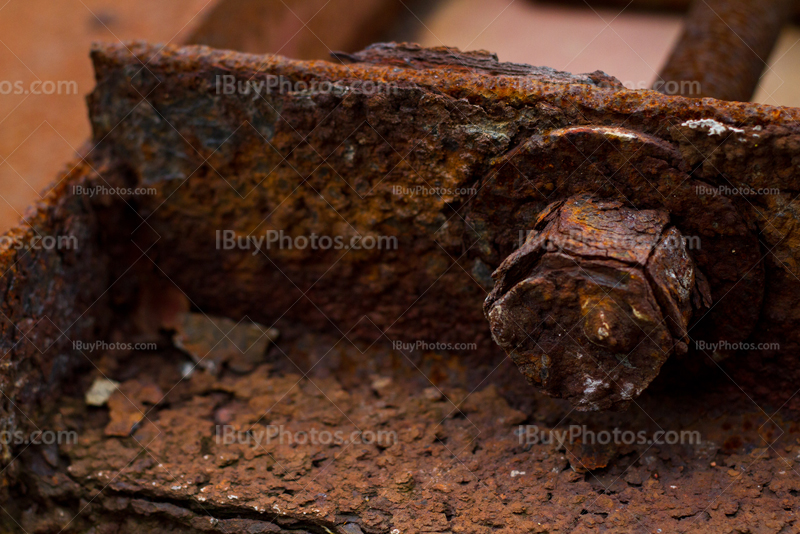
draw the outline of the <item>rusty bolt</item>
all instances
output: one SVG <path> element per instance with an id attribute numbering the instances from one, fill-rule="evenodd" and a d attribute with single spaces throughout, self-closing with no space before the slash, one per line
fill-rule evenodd
<path id="1" fill-rule="evenodd" d="M 695 307 L 710 304 L 708 287 L 689 254 L 680 231 L 669 223 L 669 214 L 662 210 L 637 210 L 617 201 L 599 200 L 587 195 L 579 195 L 550 205 L 543 212 L 523 245 L 506 259 L 493 275 L 496 285 L 484 304 L 494 340 L 507 352 L 530 382 L 549 395 L 570 400 L 578 409 L 586 411 L 624 408 L 651 382 L 670 354 L 687 352 L 687 330 Z"/>

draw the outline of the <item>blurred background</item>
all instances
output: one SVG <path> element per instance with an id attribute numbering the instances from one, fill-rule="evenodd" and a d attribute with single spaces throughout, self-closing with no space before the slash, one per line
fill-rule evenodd
<path id="1" fill-rule="evenodd" d="M 527 0 L 147 0 L 0 0 L 0 232 L 14 225 L 68 167 L 90 135 L 84 99 L 94 85 L 88 53 L 93 40 L 114 42 L 139 39 L 160 43 L 196 43 L 257 53 L 274 53 L 298 59 L 328 59 L 330 51 L 354 52 L 377 40 L 414 41 L 426 46 L 450 46 L 466 50 L 483 49 L 498 53 L 499 60 L 547 66 L 576 73 L 604 70 L 631 88 L 652 87 L 682 34 L 689 1 L 673 0 L 542 2 Z M 776 44 L 763 59 L 763 70 L 752 100 L 764 104 L 800 107 L 800 32 L 793 14 L 775 35 Z"/>

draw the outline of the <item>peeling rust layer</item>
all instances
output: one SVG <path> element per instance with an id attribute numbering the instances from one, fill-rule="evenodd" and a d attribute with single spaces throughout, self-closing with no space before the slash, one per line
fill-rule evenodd
<path id="1" fill-rule="evenodd" d="M 577 75 L 547 67 L 542 67 L 506 62 L 500 62 L 497 55 L 483 50 L 463 52 L 451 47 L 444 47 L 425 48 L 412 43 L 376 43 L 361 51 L 351 54 L 335 53 L 336 59 L 345 59 L 352 63 L 372 64 L 382 66 L 396 66 L 404 69 L 427 70 L 442 68 L 453 69 L 464 69 L 473 74 L 534 77 L 538 83 L 558 83 L 562 84 L 577 83 L 616 89 L 625 88 L 617 79 L 600 71 L 582 75 Z"/>

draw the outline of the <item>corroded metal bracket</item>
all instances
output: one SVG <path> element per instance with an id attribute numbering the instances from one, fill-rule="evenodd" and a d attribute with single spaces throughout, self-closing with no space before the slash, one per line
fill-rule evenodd
<path id="1" fill-rule="evenodd" d="M 576 471 L 617 467 L 634 449 L 577 442 L 555 455 L 553 443 L 524 447 L 517 425 L 545 413 L 558 418 L 576 414 L 533 393 L 517 373 L 501 367 L 508 351 L 532 382 L 549 394 L 568 398 L 580 411 L 623 407 L 629 402 L 666 402 L 664 428 L 682 428 L 681 417 L 709 399 L 703 421 L 737 394 L 799 414 L 800 285 L 799 110 L 626 91 L 602 72 L 576 76 L 542 68 L 503 64 L 489 54 L 384 44 L 347 57 L 348 65 L 135 43 L 94 49 L 97 87 L 89 100 L 94 139 L 81 161 L 9 237 L 14 246 L 40 235 L 79 235 L 77 252 L 11 246 L 0 250 L 3 289 L 0 431 L 14 431 L 26 424 L 19 410 L 38 420 L 86 361 L 70 341 L 106 339 L 117 317 L 134 323 L 144 295 L 177 285 L 201 311 L 271 325 L 287 319 L 349 343 L 333 363 L 354 386 L 328 388 L 326 395 L 348 404 L 344 411 L 297 385 L 301 377 L 259 372 L 185 384 L 159 419 L 168 432 L 143 424 L 135 437 L 89 438 L 73 449 L 69 472 L 56 448 L 30 452 L 21 477 L 14 462 L 2 474 L 23 481 L 32 492 L 18 502 L 93 504 L 91 521 L 118 525 L 122 516 L 215 531 L 296 529 L 356 531 L 354 519 L 376 531 L 471 530 L 481 521 L 488 530 L 573 530 L 584 510 L 562 503 L 586 503 L 593 492 L 612 524 L 641 529 L 640 514 L 623 524 L 606 486 L 592 490 Z M 291 472 L 269 470 L 248 444 L 232 455 L 203 452 L 211 419 L 253 423 L 284 397 L 302 423 L 330 424 L 357 414 L 358 425 L 389 422 L 407 430 L 392 448 L 348 447 L 330 459 L 317 446 L 283 448 Z M 716 467 L 705 443 L 692 460 L 663 448 L 623 493 L 632 510 L 654 510 L 647 527 L 677 522 L 670 482 L 696 495 L 740 477 L 750 489 L 780 478 L 787 460 L 759 461 L 754 474 Z M 290 238 L 380 236 L 395 238 L 397 247 L 348 250 L 275 247 L 223 249 L 214 243 L 222 230 L 247 238 L 280 231 Z M 474 350 L 418 356 L 432 381 L 446 381 L 472 396 L 452 409 L 436 391 L 414 390 L 419 370 L 378 340 L 467 344 Z M 789 486 L 771 484 L 768 491 L 749 491 L 746 503 L 791 522 Z M 293 88 L 257 94 L 218 93 L 216 81 L 221 74 L 259 82 L 276 76 Z M 31 531 L 61 531 L 60 506 L 19 509 Z M 740 437 L 743 421 L 754 435 L 769 425 L 734 412 L 709 439 Z M 741 496 L 738 492 L 714 520 L 744 531 L 757 519 L 736 517 Z M 758 349 L 744 353 L 698 347 L 698 343 L 780 343 L 780 350 Z M 459 469 L 452 451 L 469 451 L 468 472 L 492 481 L 492 500 Z M 737 386 L 734 396 L 706 377 L 701 364 L 719 365 Z M 130 439 L 161 436 L 153 445 L 169 464 L 149 460 Z M 69 408 L 55 418 L 79 426 L 95 420 Z M 302 336 L 288 353 L 320 361 Z M 121 192 L 86 198 L 75 193 L 77 185 Z M 637 413 L 592 415 L 610 429 L 612 417 L 629 422 Z M 658 374 L 662 389 L 637 397 Z M 523 456 L 534 466 L 506 474 Z M 215 407 L 219 391 L 230 392 L 229 405 Z M 701 516 L 710 504 L 694 500 L 692 506 Z"/>
<path id="2" fill-rule="evenodd" d="M 464 355 L 465 364 L 483 368 L 495 352 L 481 306 L 493 284 L 489 274 L 520 246 L 519 237 L 539 228 L 545 208 L 579 195 L 619 203 L 618 212 L 652 220 L 652 235 L 637 254 L 654 253 L 648 261 L 632 256 L 641 278 L 640 292 L 657 318 L 637 351 L 653 343 L 659 353 L 647 365 L 617 356 L 637 347 L 636 340 L 609 337 L 621 350 L 597 368 L 636 376 L 588 399 L 576 396 L 579 386 L 544 387 L 548 393 L 570 397 L 584 409 L 622 407 L 648 385 L 671 352 L 694 366 L 697 341 L 739 343 L 766 330 L 759 328 L 768 262 L 792 254 L 784 239 L 791 225 L 778 226 L 780 206 L 792 200 L 797 111 L 749 104 L 668 97 L 649 91 L 629 91 L 604 73 L 573 75 L 544 68 L 502 63 L 490 54 L 381 43 L 356 54 L 339 56 L 350 65 L 257 58 L 196 48 L 167 48 L 134 76 L 126 71 L 139 55 L 156 54 L 147 47 L 103 47 L 94 52 L 99 84 L 89 103 L 99 150 L 127 169 L 133 180 L 159 189 L 154 199 L 139 200 L 141 212 L 161 238 L 156 244 L 161 268 L 203 306 L 245 313 L 264 324 L 297 312 L 310 326 L 331 327 L 371 342 L 382 338 L 476 344 L 479 349 Z M 379 234 L 397 237 L 397 250 L 315 251 L 282 250 L 221 252 L 197 246 L 223 227 L 245 236 L 280 231 L 294 235 Z M 219 72 L 234 72 L 244 80 L 276 75 L 288 82 L 304 81 L 305 91 L 273 91 L 258 95 L 217 95 L 215 80 Z M 692 283 L 669 289 L 663 270 L 648 268 L 661 260 L 655 238 L 668 228 L 697 244 L 677 251 L 673 272 L 705 277 L 702 292 Z M 563 349 L 545 349 L 553 364 L 526 373 L 535 380 L 546 367 L 551 383 L 569 376 L 571 360 L 555 361 Z M 779 188 L 780 194 L 749 197 L 724 192 L 731 186 Z M 585 319 L 578 311 L 552 318 L 568 330 Z M 150 107 L 137 106 L 135 121 L 124 117 L 144 94 Z M 334 92 L 309 89 L 312 82 L 333 84 Z M 199 280 L 225 280 L 226 292 Z M 581 368 L 573 368 L 575 384 L 586 384 Z M 718 360 L 733 352 L 719 349 L 712 356 Z M 380 91 L 348 90 L 366 84 Z M 200 218 L 196 200 L 206 199 Z M 764 263 L 763 245 L 772 251 Z M 775 278 L 788 268 L 779 263 Z M 705 297 L 688 299 L 688 290 Z M 593 383 L 604 377 L 588 373 Z"/>
<path id="3" fill-rule="evenodd" d="M 797 155 L 800 148 L 800 110 L 751 104 L 669 97 L 650 91 L 629 91 L 604 73 L 574 75 L 545 68 L 502 63 L 492 54 L 385 44 L 346 57 L 350 64 L 294 61 L 207 49 L 130 43 L 97 46 L 92 54 L 98 82 L 89 102 L 95 142 L 86 156 L 12 236 L 18 241 L 39 233 L 76 233 L 85 244 L 75 253 L 9 248 L 0 255 L 5 275 L 3 391 L 16 405 L 29 408 L 57 391 L 57 385 L 83 357 L 71 349 L 70 337 L 102 338 L 108 330 L 109 304 L 136 301 L 137 284 L 116 282 L 144 252 L 204 310 L 270 324 L 283 317 L 300 319 L 311 328 L 337 330 L 369 343 L 382 339 L 473 344 L 477 349 L 463 353 L 463 366 L 483 377 L 505 357 L 492 340 L 482 306 L 493 284 L 490 274 L 515 252 L 547 207 L 585 193 L 600 201 L 622 202 L 621 208 L 668 214 L 669 225 L 702 245 L 688 250 L 693 264 L 707 277 L 711 306 L 687 322 L 688 349 L 681 366 L 725 356 L 725 350 L 698 351 L 694 342 L 780 342 L 782 350 L 758 352 L 769 358 L 729 357 L 725 369 L 740 385 L 781 404 L 793 394 L 800 370 L 791 351 L 800 347 L 800 250 Z M 257 237 L 271 230 L 292 235 L 383 235 L 398 239 L 393 250 L 217 250 L 213 242 L 220 229 Z M 231 74 L 244 81 L 277 77 L 306 90 L 276 90 L 259 94 L 220 94 L 217 78 Z M 150 195 L 78 197 L 71 187 L 77 185 L 154 190 Z M 683 299 L 676 301 L 677 316 L 664 306 L 648 281 L 663 317 L 682 317 Z M 17 426 L 10 401 L 1 409 L 3 429 Z M 677 342 L 680 320 L 663 332 Z M 751 196 L 732 193 L 731 188 L 768 192 Z M 328 83 L 328 91 L 309 89 L 311 81 Z M 354 90 L 368 82 L 381 91 Z M 433 194 L 402 194 L 421 187 Z"/>

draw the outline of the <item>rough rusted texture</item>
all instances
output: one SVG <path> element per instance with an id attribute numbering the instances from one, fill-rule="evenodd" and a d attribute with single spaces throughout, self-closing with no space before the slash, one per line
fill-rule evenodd
<path id="1" fill-rule="evenodd" d="M 462 56 L 445 49 L 409 53 L 409 69 L 398 60 L 412 45 L 378 46 L 365 53 L 371 63 L 296 62 L 199 48 L 156 48 L 140 44 L 97 47 L 93 54 L 99 83 L 89 103 L 98 149 L 126 168 L 126 179 L 139 186 L 155 187 L 158 194 L 135 201 L 146 226 L 133 219 L 137 233 L 152 232 L 150 257 L 204 310 L 238 317 L 247 316 L 268 326 L 280 316 L 302 318 L 311 328 L 336 329 L 350 338 L 419 340 L 448 343 L 476 342 L 479 349 L 464 356 L 489 367 L 499 358 L 480 307 L 492 283 L 489 274 L 519 245 L 519 235 L 530 230 L 544 206 L 582 192 L 620 200 L 631 208 L 664 210 L 683 235 L 701 240 L 691 257 L 708 279 L 712 306 L 687 333 L 692 341 L 740 343 L 754 332 L 761 339 L 797 347 L 800 313 L 790 302 L 800 297 L 794 256 L 798 239 L 793 208 L 797 192 L 798 110 L 712 100 L 668 97 L 649 91 L 612 90 L 589 77 L 535 72 L 529 76 L 489 75 L 507 67 L 475 67 L 495 60 L 480 54 Z M 229 229 L 244 237 L 282 231 L 288 236 L 382 235 L 397 238 L 397 250 L 216 250 L 217 231 Z M 225 95 L 217 93 L 217 75 L 234 72 L 240 80 L 282 77 L 291 82 L 337 82 L 339 89 Z M 750 354 L 745 365 L 756 365 L 776 406 L 791 397 L 791 384 L 800 374 L 789 350 L 779 352 L 780 365 L 762 364 Z M 749 197 L 727 193 L 722 187 L 778 188 L 780 192 Z M 713 355 L 692 350 L 686 357 L 691 367 Z M 357 80 L 381 87 L 373 93 L 352 90 Z M 769 280 L 765 299 L 765 269 L 782 282 L 778 289 Z M 418 186 L 437 189 L 431 194 L 402 193 Z M 731 374 L 743 365 L 731 360 Z M 138 58 L 150 60 L 144 70 Z"/>
<path id="2" fill-rule="evenodd" d="M 657 375 L 662 365 L 673 352 L 687 353 L 687 331 L 692 314 L 692 295 L 706 292 L 696 288 L 696 271 L 681 234 L 669 224 L 669 215 L 663 211 L 626 209 L 620 201 L 597 202 L 588 195 L 580 195 L 546 207 L 525 243 L 505 260 L 493 275 L 497 283 L 483 305 L 494 339 L 515 362 L 531 384 L 554 396 L 569 399 L 579 411 L 626 407 Z"/>
<path id="3" fill-rule="evenodd" d="M 640 411 L 583 416 L 538 395 L 527 403 L 506 399 L 491 377 L 477 390 L 463 378 L 438 380 L 434 388 L 404 354 L 376 345 L 368 349 L 338 342 L 338 338 L 306 333 L 298 324 L 290 341 L 281 340 L 272 362 L 245 376 L 227 371 L 219 378 L 198 369 L 191 379 L 180 382 L 179 359 L 174 352 L 134 354 L 103 371 L 123 380 L 129 391 L 159 388 L 169 393 L 158 406 L 143 408 L 147 415 L 131 436 L 108 436 L 108 408 L 86 408 L 80 391 L 92 381 L 88 374 L 54 409 L 48 427 L 78 431 L 77 444 L 29 448 L 17 462 L 22 476 L 13 489 L 22 497 L 3 505 L 28 533 L 115 532 L 291 532 L 353 534 L 440 532 L 484 533 L 651 532 L 673 533 L 790 532 L 797 526 L 799 478 L 795 467 L 800 429 L 733 403 L 728 392 L 695 391 L 660 399 L 642 395 Z M 571 425 L 584 425 L 593 430 L 643 431 L 649 440 L 657 430 L 698 431 L 699 442 L 676 445 L 640 443 L 591 447 L 584 443 L 551 441 L 550 430 L 567 434 Z M 339 433 L 343 440 L 295 443 L 293 438 L 277 438 L 276 427 L 287 433 Z M 460 367 L 458 355 L 431 353 L 420 364 L 426 372 L 431 364 Z M 528 440 L 527 429 L 519 424 L 534 425 L 547 436 L 541 441 Z M 385 435 L 365 443 L 352 442 L 353 431 Z M 309 373 L 304 364 L 332 351 L 331 358 Z M 4 513 L 1 519 L 11 532 L 22 531 Z M 230 425 L 228 444 L 216 425 Z"/>
<path id="4" fill-rule="evenodd" d="M 73 185 L 84 185 L 100 176 L 89 165 L 79 164 L 61 178 L 62 182 L 45 201 L 31 207 L 24 216 L 26 222 L 6 233 L 0 246 L 0 286 L 3 296 L 0 315 L 0 431 L 5 436 L 18 432 L 29 432 L 36 429 L 36 423 L 28 418 L 58 397 L 61 384 L 85 358 L 81 353 L 73 348 L 73 341 L 90 342 L 104 335 L 108 322 L 107 301 L 103 297 L 108 286 L 107 261 L 100 250 L 97 215 L 85 199 L 72 193 Z M 5 437 L 0 443 L 0 465 L 5 466 L 15 453 Z M 0 488 L 4 478 L 0 472 Z"/>
<path id="5" fill-rule="evenodd" d="M 749 101 L 754 93 L 773 47 L 796 2 L 789 0 L 696 0 L 687 15 L 684 30 L 675 48 L 658 77 L 667 83 L 699 82 L 700 92 L 685 95 L 696 97 L 712 97 L 726 100 Z"/>
<path id="6" fill-rule="evenodd" d="M 267 528 L 254 506 L 297 504 L 284 516 L 302 529 L 379 532 L 396 523 L 412 530 L 572 530 L 593 527 L 621 530 L 744 531 L 778 532 L 793 528 L 798 478 L 793 470 L 797 426 L 782 419 L 798 415 L 800 328 L 798 165 L 800 110 L 609 89 L 589 77 L 492 75 L 442 50 L 423 53 L 456 62 L 428 59 L 413 67 L 303 62 L 215 51 L 131 44 L 96 49 L 98 87 L 90 101 L 96 143 L 87 165 L 80 165 L 30 219 L 53 231 L 85 231 L 87 244 L 80 257 L 40 252 L 8 273 L 5 305 L 17 325 L 30 318 L 57 317 L 88 337 L 101 334 L 110 313 L 101 296 L 125 312 L 153 281 L 141 263 L 170 278 L 201 309 L 270 326 L 278 319 L 337 334 L 333 342 L 282 345 L 271 370 L 214 377 L 201 372 L 156 406 L 151 381 L 164 393 L 176 383 L 179 353 L 154 354 L 143 360 L 95 362 L 134 395 L 134 408 L 154 410 L 146 420 L 112 402 L 118 421 L 131 424 L 134 436 L 153 436 L 152 421 L 163 431 L 151 445 L 177 474 L 202 475 L 212 423 L 254 424 L 269 406 L 262 405 L 302 369 L 344 408 L 329 407 L 314 385 L 288 395 L 295 405 L 277 408 L 270 420 L 335 426 L 348 417 L 405 428 L 420 420 L 419 438 L 408 434 L 401 456 L 373 447 L 358 465 L 358 450 L 275 450 L 300 479 L 259 470 L 265 457 L 236 456 L 236 463 L 212 468 L 215 502 L 193 500 L 195 493 L 170 479 L 130 437 L 104 434 L 111 417 L 102 409 L 86 412 L 81 400 L 93 379 L 88 373 L 57 385 L 60 364 L 81 361 L 62 339 L 42 356 L 20 343 L 7 352 L 2 391 L 39 423 L 49 407 L 66 409 L 49 425 L 80 425 L 85 441 L 70 450 L 32 446 L 3 473 L 9 511 L 31 530 L 61 531 L 60 510 L 97 514 L 77 519 L 77 531 L 95 521 L 131 531 L 158 530 L 165 518 L 189 529 L 206 527 L 204 509 L 217 514 L 223 529 Z M 514 251 L 548 206 L 583 192 L 628 208 L 664 212 L 684 237 L 702 239 L 688 254 L 708 281 L 711 309 L 687 329 L 689 340 L 779 342 L 781 350 L 757 350 L 728 355 L 698 349 L 672 356 L 630 412 L 583 416 L 529 388 L 491 340 L 481 306 L 492 285 L 490 274 Z M 555 448 L 526 447 L 508 433 L 519 420 L 551 429 L 567 416 L 602 429 L 650 421 L 669 430 L 699 427 L 710 449 L 567 447 L 574 457 Z M 216 231 L 228 229 L 255 236 L 271 229 L 293 235 L 386 235 L 398 238 L 397 250 L 216 250 Z M 216 95 L 216 76 L 229 72 L 245 79 L 265 73 L 297 80 L 394 83 L 397 90 L 372 95 L 344 90 L 255 95 Z M 477 344 L 477 350 L 450 354 L 433 352 L 380 356 L 384 339 Z M 75 197 L 70 185 L 154 186 L 153 196 Z M 429 407 L 439 398 L 430 381 L 444 390 L 469 421 Z M 96 472 L 124 468 L 120 484 L 89 502 L 108 481 Z M 779 189 L 755 196 L 729 195 L 721 186 Z M 392 194 L 418 185 L 448 189 L 432 195 Z M 302 518 L 320 497 L 332 494 L 320 517 Z M 34 404 L 44 393 L 62 393 L 62 405 Z M 462 459 L 481 482 L 457 477 Z M 2 425 L 16 425 L 20 416 L 4 411 Z M 348 460 L 321 471 L 327 459 Z M 409 481 L 408 464 L 422 468 Z M 247 492 L 228 499 L 231 486 Z M 770 409 L 754 415 L 754 403 Z M 305 502 L 304 484 L 315 491 Z M 391 380 L 398 391 L 382 393 Z"/>

